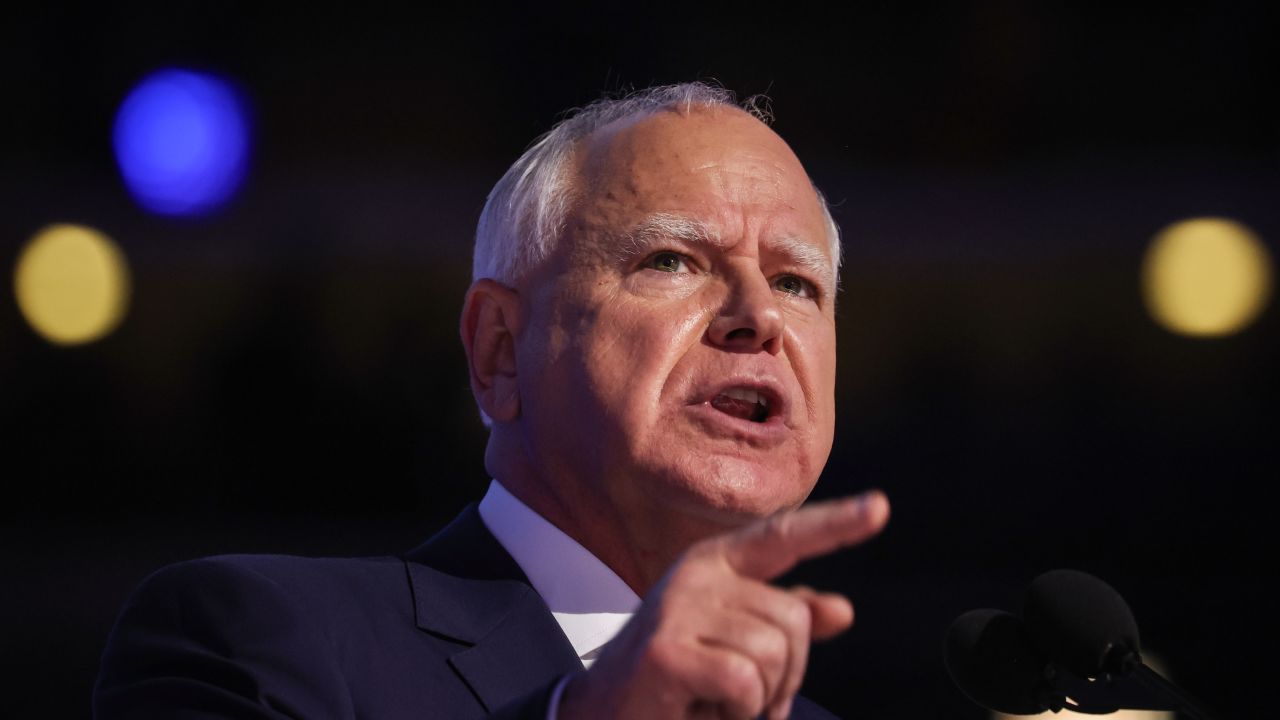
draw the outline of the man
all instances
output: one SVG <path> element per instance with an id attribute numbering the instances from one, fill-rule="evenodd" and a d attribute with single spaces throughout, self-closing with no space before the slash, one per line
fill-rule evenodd
<path id="1" fill-rule="evenodd" d="M 768 584 L 798 561 L 867 540 L 887 522 L 888 503 L 879 493 L 798 509 L 816 482 L 830 451 L 834 428 L 835 301 L 840 242 L 824 203 L 788 146 L 754 115 L 734 105 L 725 91 L 693 84 L 648 90 L 623 100 L 598 102 L 564 122 L 525 153 L 494 188 L 478 225 L 474 280 L 460 320 L 473 391 L 490 430 L 485 467 L 495 479 L 483 501 L 405 559 L 324 560 L 272 557 L 218 558 L 175 566 L 150 578 L 122 614 L 104 656 L 95 702 L 99 717 L 515 717 L 543 718 L 828 717 L 798 695 L 811 640 L 836 635 L 852 624 L 852 606 L 841 596 Z"/>

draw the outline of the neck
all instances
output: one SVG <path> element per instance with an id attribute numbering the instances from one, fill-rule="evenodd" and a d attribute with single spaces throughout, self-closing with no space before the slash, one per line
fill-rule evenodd
<path id="1" fill-rule="evenodd" d="M 632 531 L 632 524 L 621 520 L 618 515 L 580 492 L 533 480 L 527 476 L 499 474 L 498 479 L 511 494 L 585 548 L 613 571 L 641 598 L 655 585 L 682 550 L 667 547 L 667 543 L 656 544 L 651 541 L 657 534 L 651 532 L 640 535 Z"/>
<path id="2" fill-rule="evenodd" d="M 653 484 L 583 476 L 577 467 L 547 467 L 547 463 L 532 463 L 516 435 L 493 429 L 486 452 L 486 469 L 515 497 L 593 554 L 643 599 L 681 555 L 694 543 L 738 526 L 752 518 L 711 514 L 696 501 L 678 502 L 665 493 L 636 491 L 631 497 L 622 494 L 626 488 L 647 488 Z"/>
<path id="3" fill-rule="evenodd" d="M 726 528 L 675 512 L 669 503 L 653 504 L 641 499 L 630 500 L 613 498 L 598 490 L 602 483 L 574 482 L 562 473 L 554 477 L 528 471 L 528 465 L 489 463 L 490 471 L 511 494 L 585 548 L 615 573 L 641 598 L 662 579 L 670 567 L 689 546 Z"/>

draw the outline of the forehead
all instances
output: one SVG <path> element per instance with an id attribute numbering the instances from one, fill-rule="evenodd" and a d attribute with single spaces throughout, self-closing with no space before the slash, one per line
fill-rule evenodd
<path id="1" fill-rule="evenodd" d="M 743 232 L 769 232 L 811 238 L 824 245 L 826 231 L 821 206 L 804 169 L 786 143 L 763 123 L 739 109 L 728 107 L 707 107 L 684 110 L 672 109 L 608 125 L 584 140 L 577 156 L 576 210 L 588 225 L 602 224 L 617 230 L 635 218 L 654 213 L 673 212 L 695 215 L 730 236 Z"/>

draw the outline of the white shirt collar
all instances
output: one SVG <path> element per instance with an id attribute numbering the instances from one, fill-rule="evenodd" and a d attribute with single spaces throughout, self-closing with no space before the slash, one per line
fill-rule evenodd
<path id="1" fill-rule="evenodd" d="M 581 545 L 530 508 L 494 480 L 479 505 L 479 513 L 484 524 L 520 567 L 545 602 L 576 652 L 588 667 L 594 659 L 594 652 L 619 632 L 641 604 L 641 598 L 607 566 Z"/>

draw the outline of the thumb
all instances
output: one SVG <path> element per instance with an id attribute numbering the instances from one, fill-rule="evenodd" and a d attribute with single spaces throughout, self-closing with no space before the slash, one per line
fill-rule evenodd
<path id="1" fill-rule="evenodd" d="M 788 590 L 792 595 L 801 598 L 808 604 L 811 618 L 811 628 L 810 635 L 813 640 L 825 640 L 836 636 L 850 628 L 854 620 L 854 609 L 850 601 L 842 595 L 835 593 L 821 593 L 806 586 L 797 586 Z"/>

